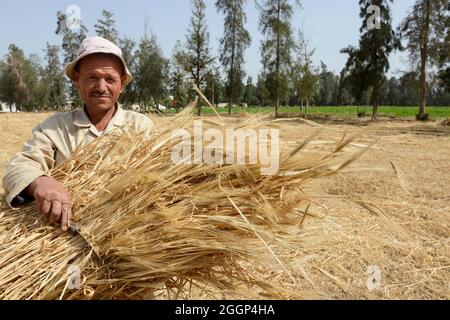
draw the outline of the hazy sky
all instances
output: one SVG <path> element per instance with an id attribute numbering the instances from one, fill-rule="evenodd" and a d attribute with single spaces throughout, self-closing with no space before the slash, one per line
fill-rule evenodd
<path id="1" fill-rule="evenodd" d="M 10 43 L 14 43 L 24 50 L 25 54 L 36 53 L 43 58 L 46 42 L 53 44 L 61 44 L 61 38 L 54 33 L 56 26 L 56 12 L 60 10 L 64 11 L 71 5 L 80 6 L 83 23 L 89 28 L 88 36 L 95 35 L 94 25 L 101 14 L 101 9 L 113 11 L 119 33 L 139 40 L 144 31 L 144 21 L 147 16 L 151 28 L 156 35 L 165 55 L 169 57 L 177 40 L 184 40 L 191 15 L 191 5 L 189 0 L 130 0 L 126 1 L 108 0 L 76 0 L 70 1 L 42 0 L 36 1 L 12 0 L 2 1 L 0 15 L 1 28 L 0 35 L 0 56 L 4 57 Z M 317 66 L 322 59 L 336 74 L 345 64 L 346 56 L 338 51 L 348 45 L 357 45 L 361 23 L 359 12 L 358 0 L 301 0 L 302 8 L 297 8 L 291 23 L 298 33 L 298 28 L 303 26 L 312 46 L 316 48 L 314 59 Z M 246 70 L 249 75 L 256 77 L 261 67 L 259 46 L 262 38 L 258 28 L 258 11 L 255 5 L 255 0 L 248 0 L 246 9 L 248 21 L 246 26 L 252 37 L 252 44 L 246 54 Z M 223 31 L 223 20 L 214 7 L 215 0 L 206 0 L 207 8 L 206 14 L 210 36 L 210 44 L 213 54 L 218 55 L 218 43 Z M 415 0 L 396 0 L 392 6 L 393 23 L 396 27 L 406 15 Z M 391 74 L 408 68 L 402 61 L 406 55 L 397 53 L 391 56 Z"/>

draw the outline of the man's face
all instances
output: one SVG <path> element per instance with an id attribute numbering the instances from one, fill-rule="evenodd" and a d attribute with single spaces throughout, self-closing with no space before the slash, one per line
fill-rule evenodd
<path id="1" fill-rule="evenodd" d="M 78 69 L 74 74 L 74 80 L 82 99 L 86 104 L 89 111 L 101 111 L 105 112 L 113 108 L 120 95 L 123 90 L 123 82 L 125 78 L 122 74 L 122 65 L 120 61 L 113 56 L 102 54 L 94 54 L 84 58 L 79 62 Z"/>

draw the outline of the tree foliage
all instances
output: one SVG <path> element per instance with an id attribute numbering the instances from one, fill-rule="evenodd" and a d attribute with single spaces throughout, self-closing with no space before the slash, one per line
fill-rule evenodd
<path id="1" fill-rule="evenodd" d="M 215 60 L 210 54 L 209 41 L 209 33 L 207 30 L 205 11 L 206 7 L 204 0 L 192 0 L 193 7 L 191 20 L 186 37 L 185 49 L 177 54 L 178 63 L 183 67 L 185 71 L 189 73 L 198 88 L 204 88 L 206 77 L 210 64 Z M 198 115 L 201 115 L 201 104 L 197 104 Z"/>
<path id="2" fill-rule="evenodd" d="M 156 36 L 152 33 L 150 34 L 146 31 L 144 36 L 140 41 L 138 49 L 136 53 L 137 63 L 135 71 L 136 83 L 135 89 L 139 100 L 142 103 L 146 106 L 150 105 L 157 108 L 164 98 L 166 93 L 166 85 L 168 77 L 168 61 L 164 57 L 161 49 L 158 44 Z"/>
<path id="3" fill-rule="evenodd" d="M 229 112 L 231 115 L 231 105 L 239 103 L 242 95 L 243 85 L 243 80 L 245 76 L 244 65 L 244 55 L 246 48 L 248 48 L 251 42 L 251 38 L 249 32 L 245 29 L 245 25 L 247 17 L 244 8 L 246 0 L 216 0 L 216 9 L 224 15 L 224 34 L 220 41 L 220 60 L 227 76 L 226 87 L 226 95 L 228 99 L 229 107 Z"/>
<path id="4" fill-rule="evenodd" d="M 295 49 L 297 54 L 297 58 L 293 65 L 292 76 L 295 92 L 296 92 L 301 104 L 303 114 L 307 115 L 310 102 L 316 94 L 318 89 L 318 83 L 319 77 L 313 65 L 312 58 L 316 49 L 310 49 L 309 41 L 305 37 L 304 31 L 300 30 L 298 40 Z"/>
<path id="5" fill-rule="evenodd" d="M 378 108 L 380 101 L 380 92 L 386 73 L 389 69 L 389 56 L 393 50 L 400 48 L 400 42 L 393 29 L 391 23 L 391 17 L 389 4 L 393 0 L 359 0 L 360 10 L 360 17 L 364 20 L 360 29 L 361 34 L 358 47 L 350 46 L 340 51 L 347 54 L 348 58 L 345 69 L 348 73 L 348 77 L 346 81 L 350 83 L 351 90 L 356 100 L 361 101 L 365 92 L 370 89 L 371 93 L 370 102 L 373 108 L 372 115 L 372 119 L 376 120 Z M 371 6 L 377 6 L 380 10 L 380 15 L 379 20 L 380 24 L 380 28 L 371 28 L 369 19 L 372 19 L 372 12 L 369 10 Z"/>
<path id="6" fill-rule="evenodd" d="M 410 63 L 413 70 L 419 74 L 419 112 L 417 116 L 418 120 L 424 120 L 428 118 L 425 108 L 426 103 L 427 79 L 427 67 L 438 66 L 442 68 L 445 63 L 448 62 L 450 49 L 450 38 L 449 34 L 450 24 L 450 19 L 449 15 L 445 13 L 448 7 L 448 0 L 416 0 L 410 11 L 399 27 L 399 31 L 406 42 L 405 50 L 408 49 Z"/>
<path id="7" fill-rule="evenodd" d="M 96 32 L 98 36 L 102 37 L 114 43 L 118 43 L 119 37 L 118 31 L 116 28 L 116 24 L 114 19 L 113 18 L 114 14 L 111 12 L 106 10 L 102 10 L 102 16 L 94 26 Z"/>
<path id="8" fill-rule="evenodd" d="M 270 98 L 275 104 L 275 116 L 278 117 L 278 111 L 280 104 L 280 99 L 286 96 L 288 89 L 288 78 L 290 70 L 291 57 L 291 53 L 293 46 L 291 20 L 294 10 L 293 6 L 289 0 L 263 0 L 262 3 L 257 3 L 260 12 L 259 27 L 265 39 L 261 42 L 261 53 L 262 57 L 261 61 L 263 66 L 262 76 L 265 80 L 266 86 L 271 88 L 270 93 Z"/>
<path id="9" fill-rule="evenodd" d="M 61 47 L 63 52 L 63 59 L 64 65 L 74 60 L 78 56 L 81 43 L 86 38 L 86 34 L 88 30 L 82 23 L 82 21 L 75 21 L 75 26 L 73 21 L 69 21 L 68 16 L 60 11 L 57 11 L 57 27 L 55 33 L 58 35 L 62 36 L 62 43 Z M 69 96 L 72 101 L 72 106 L 75 107 L 80 106 L 82 102 L 78 96 L 78 92 L 75 86 L 71 82 L 67 87 L 67 92 Z"/>

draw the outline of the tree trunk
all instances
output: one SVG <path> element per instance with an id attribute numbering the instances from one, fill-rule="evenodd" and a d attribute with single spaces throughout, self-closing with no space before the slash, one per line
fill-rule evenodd
<path id="1" fill-rule="evenodd" d="M 373 88 L 372 94 L 371 95 L 372 113 L 372 121 L 376 121 L 377 119 L 378 110 L 379 104 L 379 91 L 380 83 L 379 79 L 377 79 Z"/>
<path id="2" fill-rule="evenodd" d="M 230 95 L 229 100 L 229 115 L 231 115 L 231 111 L 232 105 L 234 101 L 235 93 L 235 53 L 236 45 L 235 35 L 236 31 L 235 22 L 235 16 L 236 10 L 234 7 L 233 9 L 232 40 L 231 65 L 229 79 L 230 90 L 229 91 Z"/>
<path id="3" fill-rule="evenodd" d="M 212 92 L 211 102 L 214 107 L 215 105 L 215 81 L 213 81 Z"/>
<path id="4" fill-rule="evenodd" d="M 377 103 L 373 105 L 372 116 L 372 121 L 376 121 L 377 120 L 378 106 L 378 101 Z"/>
<path id="5" fill-rule="evenodd" d="M 280 69 L 280 35 L 278 31 L 276 38 L 276 89 L 275 87 L 276 93 L 276 97 L 275 114 L 275 118 L 278 118 L 279 113 L 280 97 L 280 92 L 279 94 L 280 88 L 280 73 L 279 75 Z M 277 14 L 278 22 L 280 22 L 281 16 L 281 4 L 279 0 L 278 3 L 277 10 L 278 10 Z"/>
<path id="6" fill-rule="evenodd" d="M 197 75 L 198 79 L 196 84 L 199 90 L 200 88 L 200 73 L 198 68 L 197 71 Z M 197 116 L 201 116 L 201 105 L 199 102 L 197 105 Z"/>
<path id="7" fill-rule="evenodd" d="M 276 99 L 275 112 L 275 118 L 278 118 L 279 116 L 279 110 L 280 100 L 279 95 Z"/>
<path id="8" fill-rule="evenodd" d="M 374 62 L 373 62 L 376 69 L 375 74 L 375 79 L 373 89 L 371 95 L 370 102 L 372 105 L 372 121 L 376 121 L 377 119 L 378 110 L 379 102 L 379 91 L 381 83 L 382 75 L 378 73 L 379 67 L 379 61 L 378 56 L 379 44 L 377 36 L 375 34 L 375 43 L 373 47 L 373 58 Z"/>
<path id="9" fill-rule="evenodd" d="M 420 57 L 421 62 L 420 66 L 419 85 L 419 113 L 416 120 L 426 120 L 427 117 L 425 107 L 426 101 L 426 66 L 428 55 L 428 44 L 429 28 L 431 12 L 431 0 L 425 0 L 425 18 L 424 23 L 422 27 L 420 49 Z"/>

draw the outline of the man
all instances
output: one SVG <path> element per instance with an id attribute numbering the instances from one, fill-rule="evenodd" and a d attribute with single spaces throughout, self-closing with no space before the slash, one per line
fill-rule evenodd
<path id="1" fill-rule="evenodd" d="M 121 126 L 130 125 L 139 131 L 148 130 L 153 124 L 149 118 L 138 113 L 123 110 L 117 102 L 126 85 L 131 82 L 132 76 L 127 67 L 120 49 L 111 42 L 100 37 L 87 38 L 82 42 L 79 56 L 65 67 L 65 73 L 75 84 L 84 103 L 84 107 L 80 110 L 55 115 L 33 129 L 33 138 L 24 145 L 23 151 L 15 155 L 8 166 L 3 181 L 3 187 L 7 194 L 7 203 L 13 208 L 18 203 L 35 198 L 38 211 L 47 216 L 52 224 L 60 223 L 63 231 L 67 231 L 70 225 L 71 214 L 71 206 L 70 197 L 64 186 L 48 175 L 49 171 L 57 165 L 61 163 L 79 146 L 87 145 L 96 138 Z"/>

